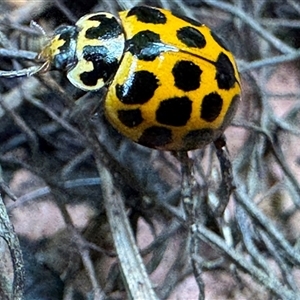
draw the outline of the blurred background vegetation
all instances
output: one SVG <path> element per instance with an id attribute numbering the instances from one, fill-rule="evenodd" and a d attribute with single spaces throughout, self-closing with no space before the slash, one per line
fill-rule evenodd
<path id="1" fill-rule="evenodd" d="M 237 59 L 242 79 L 243 97 L 231 127 L 226 130 L 227 144 L 233 168 L 235 189 L 223 217 L 214 214 L 214 208 L 221 199 L 219 191 L 221 176 L 213 145 L 190 153 L 195 181 L 193 192 L 194 201 L 200 208 L 196 222 L 191 225 L 180 202 L 181 188 L 181 165 L 171 153 L 151 150 L 133 143 L 116 132 L 104 119 L 102 103 L 105 92 L 83 93 L 72 86 L 62 74 L 56 71 L 29 78 L 0 79 L 0 162 L 2 169 L 2 180 L 9 185 L 16 201 L 3 194 L 7 212 L 19 238 L 25 267 L 24 299 L 127 299 L 128 286 L 133 279 L 121 274 L 115 248 L 120 247 L 112 238 L 103 197 L 103 182 L 94 157 L 101 158 L 113 178 L 112 191 L 120 196 L 125 205 L 128 218 L 156 294 L 161 299 L 300 299 L 300 241 L 299 237 L 300 203 L 299 111 L 300 4 L 295 0 L 280 1 L 272 0 L 248 1 L 186 0 L 158 1 L 62 0 L 34 1 L 1 0 L 0 5 L 0 70 L 15 70 L 28 66 L 40 44 L 36 42 L 41 34 L 36 26 L 28 26 L 33 19 L 49 36 L 60 24 L 73 24 L 82 15 L 97 11 L 117 12 L 141 4 L 145 4 L 177 11 L 210 26 L 225 40 Z M 22 285 L 13 274 L 11 247 L 18 247 L 7 242 L 2 227 L 8 222 L 2 214 L 1 220 L 1 263 L 0 289 L 1 299 L 17 299 L 12 296 L 13 283 Z M 91 125 L 97 133 L 97 148 L 92 144 L 87 134 L 91 132 Z M 20 48 L 31 51 L 25 60 Z"/>

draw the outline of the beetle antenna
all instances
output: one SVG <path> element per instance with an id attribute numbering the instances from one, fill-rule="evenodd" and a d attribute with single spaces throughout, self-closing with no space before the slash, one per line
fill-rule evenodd
<path id="1" fill-rule="evenodd" d="M 34 75 L 38 73 L 45 72 L 49 69 L 49 62 L 47 61 L 41 65 L 37 66 L 33 66 L 19 70 L 8 71 L 0 70 L 0 77 L 8 78 L 21 77 L 29 77 Z"/>
<path id="2" fill-rule="evenodd" d="M 34 29 L 37 33 L 39 33 L 44 36 L 48 36 L 47 35 L 45 31 L 41 25 L 39 25 L 36 21 L 32 20 L 30 22 L 30 28 Z"/>

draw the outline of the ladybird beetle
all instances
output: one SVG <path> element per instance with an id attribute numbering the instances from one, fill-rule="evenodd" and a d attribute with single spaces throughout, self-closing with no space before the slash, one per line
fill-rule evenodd
<path id="1" fill-rule="evenodd" d="M 121 11 L 118 18 L 109 13 L 99 12 L 85 15 L 73 26 L 59 26 L 55 32 L 54 36 L 40 54 L 39 58 L 46 60 L 56 69 L 65 70 L 69 81 L 77 88 L 88 91 L 95 91 L 107 86 L 107 92 L 104 102 L 105 115 L 111 124 L 121 133 L 135 142 L 151 148 L 179 151 L 200 148 L 217 139 L 230 123 L 237 108 L 241 92 L 239 75 L 233 56 L 220 39 L 205 25 L 186 17 L 178 16 L 167 10 L 145 6 L 139 6 L 125 11 Z"/>

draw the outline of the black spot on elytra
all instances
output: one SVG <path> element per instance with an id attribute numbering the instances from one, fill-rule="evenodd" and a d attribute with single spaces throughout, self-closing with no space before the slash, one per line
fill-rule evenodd
<path id="1" fill-rule="evenodd" d="M 119 65 L 118 60 L 114 57 L 112 57 L 107 48 L 103 46 L 85 46 L 83 49 L 83 57 L 84 59 L 93 63 L 93 70 L 89 72 L 83 72 L 80 76 L 80 78 L 85 85 L 90 86 L 95 86 L 100 78 L 105 82 L 116 72 Z"/>
<path id="2" fill-rule="evenodd" d="M 145 30 L 139 32 L 130 39 L 126 41 L 125 49 L 138 58 L 138 59 L 146 61 L 152 61 L 162 53 L 170 49 L 170 46 L 164 44 L 160 39 L 160 35 L 149 30 Z"/>
<path id="3" fill-rule="evenodd" d="M 228 51 L 229 51 L 223 39 L 222 39 L 212 31 L 210 33 L 214 40 L 223 48 Z"/>
<path id="4" fill-rule="evenodd" d="M 182 126 L 186 125 L 186 124 L 190 118 L 190 117 L 192 110 L 192 101 L 187 97 L 174 97 L 160 102 L 160 104 L 156 112 L 156 118 L 157 122 L 158 122 L 165 125 L 176 126 Z"/>
<path id="5" fill-rule="evenodd" d="M 136 126 L 140 125 L 143 121 L 142 115 L 140 109 L 133 109 L 131 110 L 118 110 L 118 117 L 122 124 L 130 128 L 136 127 Z"/>
<path id="6" fill-rule="evenodd" d="M 111 39 L 116 38 L 120 35 L 122 34 L 122 28 L 121 26 L 115 18 L 108 18 L 107 16 L 103 15 L 99 14 L 101 15 L 96 15 L 89 18 L 89 20 L 99 21 L 101 23 L 96 27 L 92 27 L 86 30 L 85 37 L 88 39 Z"/>
<path id="7" fill-rule="evenodd" d="M 70 68 L 77 63 L 77 59 L 75 53 L 78 33 L 75 26 L 63 26 L 65 25 L 58 27 L 55 31 L 55 36 L 59 35 L 59 40 L 62 40 L 66 42 L 63 45 L 58 48 L 59 49 L 59 53 L 55 55 L 54 60 L 53 58 L 52 64 L 55 69 L 61 70 L 65 70 Z"/>
<path id="8" fill-rule="evenodd" d="M 193 27 L 187 26 L 185 27 L 183 27 L 178 30 L 177 31 L 177 38 L 188 47 L 193 47 L 201 49 L 205 47 L 206 43 L 205 37 L 204 36 L 200 31 Z"/>
<path id="9" fill-rule="evenodd" d="M 200 22 L 188 17 L 184 15 L 182 15 L 178 12 L 172 12 L 172 15 L 180 19 L 181 19 L 186 22 L 190 23 L 192 25 L 197 26 L 201 26 L 204 25 Z"/>
<path id="10" fill-rule="evenodd" d="M 141 136 L 138 141 L 138 143 L 151 148 L 156 148 L 164 146 L 172 142 L 172 132 L 170 129 L 163 127 L 156 126 L 152 126 L 144 130 L 143 134 Z"/>
<path id="11" fill-rule="evenodd" d="M 158 80 L 154 74 L 148 71 L 142 70 L 144 71 L 138 71 L 132 74 L 122 85 L 118 84 L 116 86 L 116 95 L 120 101 L 126 104 L 143 104 L 150 100 L 153 96 L 158 86 Z"/>
<path id="12" fill-rule="evenodd" d="M 198 89 L 200 85 L 201 78 L 200 78 L 202 71 L 199 66 L 195 64 L 191 61 L 182 60 L 177 62 L 176 63 L 172 70 L 173 78 L 174 76 L 175 86 L 178 88 L 184 91 L 190 91 Z"/>
<path id="13" fill-rule="evenodd" d="M 145 6 L 136 6 L 138 7 L 134 7 L 128 12 L 127 17 L 134 16 L 136 16 L 137 20 L 144 23 L 159 24 L 165 24 L 167 20 L 166 16 L 159 10 L 157 9 Z"/>
<path id="14" fill-rule="evenodd" d="M 223 100 L 219 94 L 215 92 L 214 92 L 207 95 L 203 98 L 202 103 L 200 110 L 200 114 L 201 118 L 208 122 L 213 122 L 219 115 L 222 109 L 223 104 Z"/>
<path id="15" fill-rule="evenodd" d="M 233 87 L 236 81 L 234 69 L 232 64 L 227 55 L 221 52 L 215 64 L 216 68 L 216 74 L 215 78 L 217 81 L 218 87 L 221 89 L 229 90 Z"/>
<path id="16" fill-rule="evenodd" d="M 214 131 L 211 129 L 199 129 L 197 130 L 193 130 L 187 133 L 183 139 L 183 142 L 185 150 L 190 150 L 203 147 L 204 146 L 210 143 L 214 138 Z"/>

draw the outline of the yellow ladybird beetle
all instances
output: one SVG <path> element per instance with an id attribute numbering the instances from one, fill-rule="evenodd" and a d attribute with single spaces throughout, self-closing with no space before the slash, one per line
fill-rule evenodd
<path id="1" fill-rule="evenodd" d="M 111 124 L 122 134 L 132 140 L 147 147 L 163 150 L 179 151 L 200 148 L 217 139 L 229 124 L 234 116 L 241 94 L 239 73 L 232 54 L 218 37 L 206 26 L 190 18 L 179 16 L 167 10 L 145 6 L 138 6 L 126 11 L 121 11 L 118 18 L 108 13 L 102 12 L 92 13 L 84 16 L 73 26 L 59 26 L 53 37 L 39 55 L 39 59 L 46 60 L 52 68 L 66 71 L 67 77 L 74 86 L 85 91 L 96 91 L 104 87 L 107 88 L 104 104 L 105 115 Z"/>

